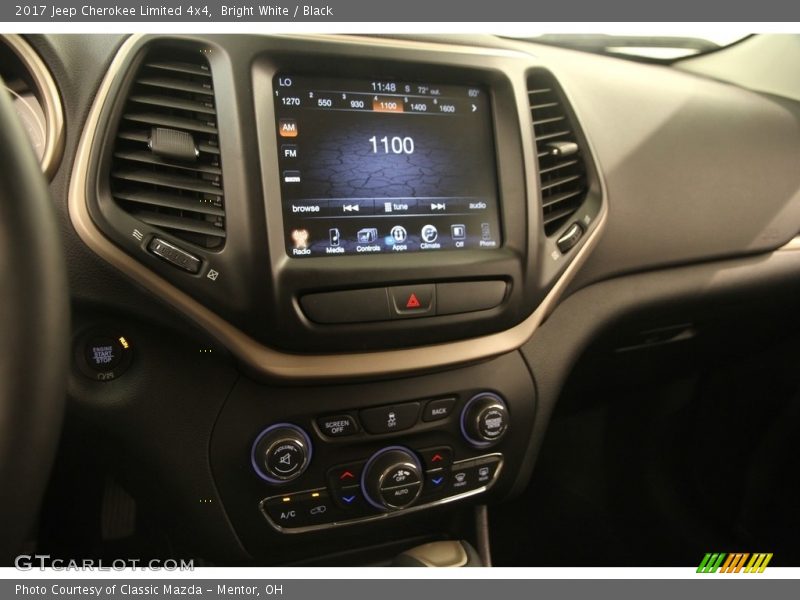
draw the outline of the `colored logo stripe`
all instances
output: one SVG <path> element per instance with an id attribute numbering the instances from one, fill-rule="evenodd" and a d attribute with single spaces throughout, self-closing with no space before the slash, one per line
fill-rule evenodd
<path id="1" fill-rule="evenodd" d="M 773 556 L 773 553 L 760 553 L 758 554 L 754 554 L 744 571 L 746 573 L 763 573 Z"/>
<path id="2" fill-rule="evenodd" d="M 697 569 L 697 573 L 714 573 L 718 571 L 721 573 L 738 573 L 743 571 L 745 573 L 763 573 L 773 556 L 773 553 L 756 553 L 751 555 L 750 553 L 706 553 Z M 747 567 L 744 566 L 747 561 Z"/>

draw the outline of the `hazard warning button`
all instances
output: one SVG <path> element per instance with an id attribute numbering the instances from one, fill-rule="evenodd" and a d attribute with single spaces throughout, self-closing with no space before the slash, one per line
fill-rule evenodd
<path id="1" fill-rule="evenodd" d="M 418 284 L 420 285 L 397 286 L 388 288 L 391 300 L 392 310 L 396 318 L 403 318 L 427 316 L 431 316 L 435 314 L 436 297 L 434 284 Z"/>

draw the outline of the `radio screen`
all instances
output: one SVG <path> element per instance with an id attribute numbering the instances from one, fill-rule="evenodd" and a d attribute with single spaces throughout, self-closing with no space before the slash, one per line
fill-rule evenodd
<path id="1" fill-rule="evenodd" d="M 294 257 L 377 254 L 496 248 L 501 244 L 494 149 L 489 96 L 484 88 L 381 80 L 375 81 L 278 75 L 274 80 L 277 138 L 287 255 Z"/>

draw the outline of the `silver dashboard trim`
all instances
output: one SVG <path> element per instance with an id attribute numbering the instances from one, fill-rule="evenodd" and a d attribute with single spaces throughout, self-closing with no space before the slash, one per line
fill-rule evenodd
<path id="1" fill-rule="evenodd" d="M 459 341 L 393 350 L 332 354 L 292 354 L 263 345 L 234 326 L 190 296 L 145 267 L 106 238 L 90 217 L 85 192 L 87 187 L 91 153 L 103 107 L 109 100 L 109 92 L 129 54 L 136 49 L 144 35 L 136 34 L 127 39 L 118 50 L 99 89 L 86 121 L 77 151 L 68 196 L 69 214 L 74 227 L 81 239 L 93 252 L 186 315 L 255 372 L 268 377 L 283 379 L 324 380 L 382 376 L 430 370 L 483 360 L 519 349 L 531 338 L 544 319 L 554 308 L 558 299 L 599 240 L 607 222 L 607 207 L 604 200 L 594 227 L 563 273 L 535 311 L 519 324 L 501 332 Z M 533 157 L 532 136 L 523 136 L 523 150 Z M 425 43 L 394 41 L 394 45 L 412 48 L 430 46 Z M 438 51 L 463 51 L 459 46 L 437 46 Z M 606 197 L 604 180 L 597 169 L 602 197 Z M 322 36 L 308 36 L 308 40 L 333 39 Z M 596 161 L 594 153 L 590 151 L 591 159 Z M 302 36 L 290 36 L 295 40 Z"/>
<path id="2" fill-rule="evenodd" d="M 800 234 L 792 239 L 783 246 L 777 249 L 779 251 L 796 251 L 800 250 Z"/>
<path id="3" fill-rule="evenodd" d="M 17 34 L 6 34 L 2 37 L 26 67 L 31 75 L 42 101 L 46 123 L 46 132 L 45 147 L 41 162 L 42 171 L 48 179 L 54 175 L 63 155 L 64 145 L 64 116 L 59 90 L 49 70 L 38 54 L 22 36 Z"/>
<path id="4" fill-rule="evenodd" d="M 265 509 L 265 504 L 271 500 L 292 494 L 275 495 L 264 499 L 259 503 L 259 509 L 271 527 L 280 533 L 287 534 L 296 534 L 327 530 L 338 527 L 368 523 L 389 518 L 410 514 L 481 494 L 493 487 L 499 478 L 504 466 L 504 457 L 502 453 L 493 453 L 454 462 L 451 466 L 451 470 L 459 465 L 471 463 L 487 459 L 497 458 L 499 462 L 491 481 L 485 485 L 472 490 L 423 504 L 387 512 L 328 523 L 292 528 L 281 527 L 274 522 Z M 317 488 L 296 493 L 304 493 L 318 491 L 327 491 L 327 488 Z"/>

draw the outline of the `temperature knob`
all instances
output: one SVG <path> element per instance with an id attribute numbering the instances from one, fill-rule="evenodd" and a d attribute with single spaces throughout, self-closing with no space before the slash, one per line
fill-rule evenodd
<path id="1" fill-rule="evenodd" d="M 382 510 L 395 510 L 404 508 L 414 503 L 420 494 L 422 486 L 422 468 L 419 460 L 413 452 L 406 448 L 398 446 L 383 449 L 373 455 L 367 463 L 362 474 L 362 489 L 365 497 L 371 505 Z"/>

